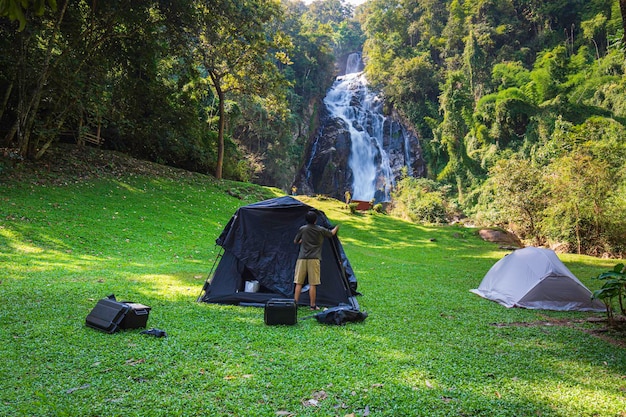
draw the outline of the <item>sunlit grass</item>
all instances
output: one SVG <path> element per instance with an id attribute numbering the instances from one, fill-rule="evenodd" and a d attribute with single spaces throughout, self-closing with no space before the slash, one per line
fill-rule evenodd
<path id="1" fill-rule="evenodd" d="M 337 327 L 322 326 L 311 318 L 291 327 L 265 327 L 262 309 L 196 303 L 197 297 L 219 251 L 214 242 L 238 206 L 278 195 L 276 191 L 195 176 L 179 180 L 136 177 L 92 180 L 61 186 L 22 184 L 3 189 L 0 198 L 0 301 L 0 376 L 0 416 L 205 416 L 347 415 L 406 416 L 621 416 L 626 408 L 626 351 L 580 330 L 589 323 L 561 326 L 540 324 L 551 318 L 587 318 L 589 314 L 509 310 L 471 294 L 491 265 L 507 253 L 478 238 L 474 230 L 460 227 L 422 227 L 383 214 L 352 213 L 338 201 L 301 197 L 305 202 L 326 212 L 332 222 L 341 224 L 339 235 L 359 281 L 359 303 L 370 315 L 364 323 Z M 168 338 L 156 339 L 134 330 L 108 335 L 86 327 L 83 320 L 99 299 L 113 293 L 119 298 L 149 305 L 152 309 L 148 325 L 167 331 Z M 598 286 L 591 278 L 613 265 L 612 261 L 567 254 L 561 258 L 587 286 Z M 251 195 L 244 201 L 229 195 Z"/>

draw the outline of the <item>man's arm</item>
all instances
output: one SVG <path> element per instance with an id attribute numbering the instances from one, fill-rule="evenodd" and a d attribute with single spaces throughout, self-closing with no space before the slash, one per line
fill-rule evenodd
<path id="1" fill-rule="evenodd" d="M 339 225 L 336 225 L 331 231 L 331 232 L 334 237 L 337 233 L 339 228 Z"/>

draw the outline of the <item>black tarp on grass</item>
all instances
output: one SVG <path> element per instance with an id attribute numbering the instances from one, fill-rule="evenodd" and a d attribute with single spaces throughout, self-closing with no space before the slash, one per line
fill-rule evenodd
<path id="1" fill-rule="evenodd" d="M 223 253 L 212 276 L 205 284 L 199 301 L 227 304 L 263 304 L 271 298 L 293 298 L 294 285 L 293 277 L 299 246 L 292 242 L 300 227 L 305 224 L 305 213 L 311 209 L 318 214 L 317 224 L 331 229 L 331 225 L 324 213 L 291 197 L 287 196 L 263 201 L 239 208 L 230 220 L 215 243 L 223 248 Z M 321 267 L 321 283 L 317 289 L 316 303 L 321 306 L 336 306 L 340 304 L 348 304 L 358 309 L 358 303 L 355 299 L 357 283 L 354 273 L 337 236 L 324 240 Z M 244 292 L 246 281 L 259 281 L 259 292 Z M 308 292 L 303 291 L 298 303 L 309 305 Z"/>

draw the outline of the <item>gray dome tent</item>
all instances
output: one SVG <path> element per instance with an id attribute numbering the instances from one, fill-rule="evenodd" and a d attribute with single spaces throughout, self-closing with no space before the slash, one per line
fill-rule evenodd
<path id="1" fill-rule="evenodd" d="M 310 209 L 318 214 L 317 224 L 328 228 L 332 227 L 324 213 L 289 196 L 285 196 L 255 203 L 239 208 L 230 220 L 215 243 L 223 248 L 223 252 L 216 261 L 217 266 L 205 283 L 199 301 L 211 303 L 250 305 L 262 305 L 271 298 L 293 298 L 293 275 L 299 248 L 293 241 L 298 229 L 305 224 L 305 215 Z M 357 293 L 357 282 L 350 264 L 338 239 L 335 235 L 333 238 L 325 239 L 322 251 L 321 274 L 322 283 L 318 286 L 316 301 L 319 306 L 336 306 L 345 303 L 358 310 Z M 304 289 L 299 301 L 303 304 L 309 304 L 308 294 Z M 245 290 L 259 285 L 257 289 Z"/>
<path id="2" fill-rule="evenodd" d="M 520 307 L 529 309 L 595 311 L 606 311 L 603 303 L 598 300 L 591 300 L 592 293 L 569 270 L 560 260 L 554 251 L 548 249 L 532 247 L 527 247 L 514 251 L 495 263 L 485 276 L 478 288 L 470 291 L 484 298 L 495 301 L 506 307 Z"/>

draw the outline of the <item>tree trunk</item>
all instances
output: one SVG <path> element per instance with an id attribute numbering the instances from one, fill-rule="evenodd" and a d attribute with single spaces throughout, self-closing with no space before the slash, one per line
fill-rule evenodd
<path id="1" fill-rule="evenodd" d="M 581 218 L 580 211 L 577 204 L 576 206 L 575 204 L 575 213 L 576 217 L 575 232 L 577 244 L 577 254 L 581 255 L 582 249 L 581 239 L 580 226 Z"/>
<path id="2" fill-rule="evenodd" d="M 12 80 L 6 90 L 2 104 L 0 106 L 0 120 L 1 120 L 11 95 L 14 85 L 14 81 Z"/>
<path id="3" fill-rule="evenodd" d="M 622 29 L 624 29 L 624 33 L 622 35 L 622 48 L 626 48 L 626 0 L 619 0 L 619 7 L 622 11 Z"/>
<path id="4" fill-rule="evenodd" d="M 224 156 L 224 146 L 225 117 L 225 100 L 224 93 L 221 87 L 221 77 L 217 74 L 213 72 L 209 72 L 218 97 L 218 109 L 219 107 L 218 115 L 219 119 L 218 136 L 218 152 L 216 165 L 215 176 L 218 179 L 222 179 Z"/>
<path id="5" fill-rule="evenodd" d="M 17 132 L 20 151 L 20 155 L 27 158 L 34 154 L 34 148 L 30 138 L 41 100 L 44 87 L 46 85 L 51 69 L 51 62 L 54 48 L 56 45 L 56 38 L 68 6 L 69 0 L 66 0 L 61 8 L 47 47 L 44 64 L 41 70 L 41 75 L 29 100 L 25 97 L 20 97 L 18 108 L 18 120 L 19 122 Z"/>

